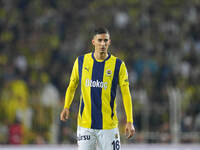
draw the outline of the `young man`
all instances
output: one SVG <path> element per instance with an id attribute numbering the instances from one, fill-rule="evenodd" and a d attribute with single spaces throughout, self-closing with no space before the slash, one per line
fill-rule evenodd
<path id="1" fill-rule="evenodd" d="M 116 93 L 117 85 L 119 84 L 121 91 L 126 114 L 127 120 L 125 130 L 128 135 L 128 138 L 132 137 L 135 131 L 133 124 L 132 113 L 132 102 L 130 94 L 129 86 L 128 75 L 126 68 L 125 63 L 119 59 L 108 53 L 108 48 L 111 42 L 109 33 L 107 29 L 103 28 L 97 28 L 95 32 L 92 42 L 95 48 L 94 52 L 86 54 L 77 58 L 74 64 L 71 76 L 69 85 L 66 92 L 65 105 L 63 110 L 60 115 L 60 119 L 65 122 L 69 117 L 69 109 L 73 99 L 75 91 L 79 82 L 81 87 L 81 93 L 80 106 L 78 116 L 78 126 L 77 130 L 78 150 L 95 150 L 97 146 L 101 150 L 120 150 L 120 140 L 118 128 L 118 120 L 116 114 Z"/>

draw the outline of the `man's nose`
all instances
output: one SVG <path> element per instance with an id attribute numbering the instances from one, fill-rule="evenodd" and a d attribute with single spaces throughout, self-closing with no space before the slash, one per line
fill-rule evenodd
<path id="1" fill-rule="evenodd" d="M 101 41 L 101 45 L 105 45 L 106 44 L 105 41 Z"/>

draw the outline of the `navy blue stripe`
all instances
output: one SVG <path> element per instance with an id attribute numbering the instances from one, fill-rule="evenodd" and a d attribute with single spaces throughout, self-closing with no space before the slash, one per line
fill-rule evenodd
<path id="1" fill-rule="evenodd" d="M 120 59 L 116 59 L 116 63 L 114 73 L 112 84 L 111 91 L 111 97 L 110 106 L 112 111 L 111 116 L 112 119 L 114 115 L 113 110 L 114 106 L 114 102 L 116 95 L 117 86 L 118 82 L 119 72 L 122 61 Z"/>
<path id="2" fill-rule="evenodd" d="M 84 102 L 82 98 L 81 102 L 81 106 L 80 115 L 82 116 L 83 111 L 84 107 Z"/>
<path id="3" fill-rule="evenodd" d="M 98 87 L 91 87 L 91 103 L 92 109 L 91 107 L 92 119 L 91 128 L 94 129 L 102 129 L 103 125 L 102 120 L 102 95 L 102 88 Z M 103 77 L 104 71 L 105 62 L 98 62 L 94 60 L 92 76 L 92 80 L 93 82 L 98 80 L 98 82 L 102 82 L 103 81 Z"/>
<path id="4" fill-rule="evenodd" d="M 84 56 L 79 56 L 78 59 L 78 66 L 79 76 L 79 80 L 81 86 L 82 73 L 82 69 L 83 65 Z"/>
<path id="5" fill-rule="evenodd" d="M 78 65 L 79 77 L 80 87 L 81 87 L 82 73 L 83 64 L 84 56 L 79 56 L 78 59 Z M 81 105 L 80 115 L 82 116 L 83 111 L 84 107 L 84 102 L 82 98 L 81 102 L 82 100 Z"/>

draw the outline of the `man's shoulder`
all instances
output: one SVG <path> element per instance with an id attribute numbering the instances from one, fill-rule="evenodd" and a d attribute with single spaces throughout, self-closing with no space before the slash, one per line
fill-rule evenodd
<path id="1" fill-rule="evenodd" d="M 90 52 L 88 53 L 83 54 L 79 56 L 77 57 L 80 58 L 91 56 L 92 53 Z"/>
<path id="2" fill-rule="evenodd" d="M 121 63 L 124 61 L 122 60 L 118 57 L 112 54 L 111 55 L 111 59 L 113 59 Z"/>

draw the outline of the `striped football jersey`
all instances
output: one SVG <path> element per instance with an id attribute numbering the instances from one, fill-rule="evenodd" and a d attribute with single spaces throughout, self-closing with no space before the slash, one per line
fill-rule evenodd
<path id="1" fill-rule="evenodd" d="M 116 97 L 117 85 L 124 86 L 129 86 L 128 75 L 125 63 L 116 57 L 110 54 L 108 56 L 104 61 L 99 61 L 94 58 L 94 53 L 88 53 L 78 57 L 75 62 L 73 68 L 71 76 L 70 82 L 73 82 L 74 87 L 76 88 L 79 82 L 81 89 L 81 94 L 79 111 L 78 116 L 78 125 L 85 128 L 100 129 L 112 129 L 118 127 L 118 121 L 116 113 Z M 131 118 L 128 119 L 132 121 L 132 115 L 128 114 Z M 132 105 L 128 106 L 132 112 Z M 66 105 L 69 105 L 72 103 L 70 103 Z M 66 106 L 64 107 L 70 107 Z"/>

